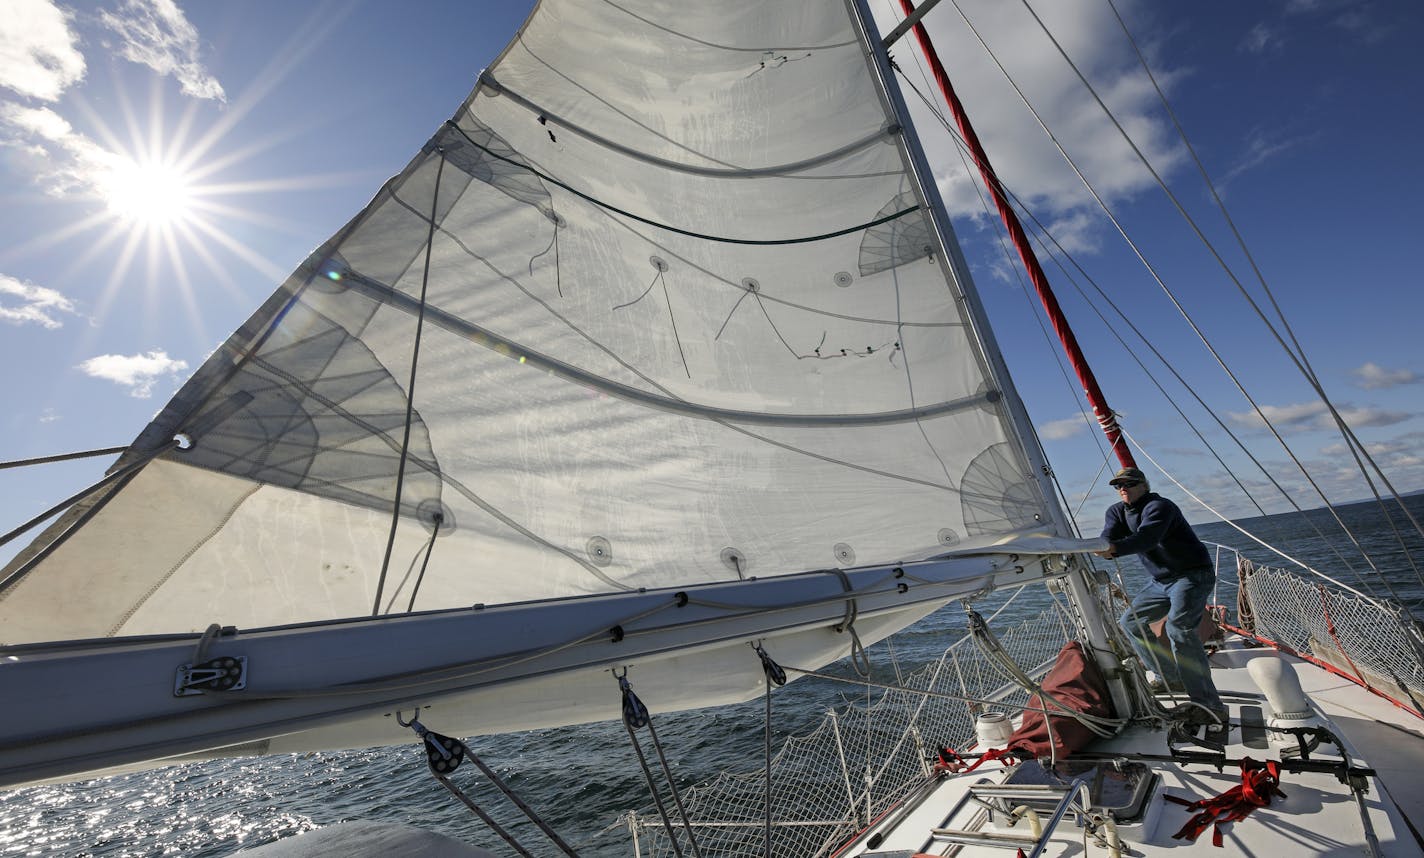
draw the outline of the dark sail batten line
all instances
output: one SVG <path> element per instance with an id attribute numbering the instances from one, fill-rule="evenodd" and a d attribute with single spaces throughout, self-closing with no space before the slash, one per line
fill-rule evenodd
<path id="1" fill-rule="evenodd" d="M 562 130 L 571 132 L 595 144 L 633 159 L 670 171 L 713 178 L 748 179 L 794 175 L 830 163 L 874 145 L 891 142 L 898 129 L 893 126 L 885 126 L 866 136 L 833 150 L 791 163 L 753 168 L 745 168 L 719 162 L 720 166 L 699 166 L 667 159 L 638 150 L 593 132 L 554 113 L 486 75 L 480 82 L 495 94 L 507 98 L 528 110 L 542 121 L 546 120 Z"/>
<path id="2" fill-rule="evenodd" d="M 450 119 L 445 125 L 455 130 L 470 145 L 478 149 L 490 157 L 524 170 L 602 209 L 666 231 L 696 239 L 728 244 L 756 246 L 777 246 L 817 242 L 835 238 L 875 227 L 920 210 L 920 205 L 915 205 L 870 221 L 830 232 L 815 235 L 777 239 L 748 239 L 700 233 L 656 221 L 615 206 L 577 189 L 558 179 L 525 163 L 502 155 L 475 141 L 466 131 Z"/>
<path id="3" fill-rule="evenodd" d="M 907 423 L 993 405 L 1003 397 L 999 391 L 990 389 L 965 397 L 907 409 L 863 414 L 781 414 L 719 408 L 655 394 L 608 379 L 532 350 L 432 305 L 427 305 L 424 310 L 427 321 L 470 341 L 583 386 L 642 405 L 694 417 L 731 423 L 774 426 L 839 428 Z M 387 285 L 348 270 L 335 272 L 343 285 L 359 289 L 368 296 L 403 312 L 414 313 L 419 310 L 419 301 Z"/>

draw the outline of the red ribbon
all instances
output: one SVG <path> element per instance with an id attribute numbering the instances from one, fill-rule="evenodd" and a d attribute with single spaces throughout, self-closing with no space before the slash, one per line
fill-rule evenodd
<path id="1" fill-rule="evenodd" d="M 1213 846 L 1223 847 L 1222 825 L 1244 819 L 1258 807 L 1270 806 L 1272 796 L 1287 797 L 1279 788 L 1279 764 L 1274 761 L 1260 763 L 1246 757 L 1242 762 L 1242 783 L 1216 797 L 1192 802 L 1170 795 L 1163 794 L 1167 800 L 1183 805 L 1189 810 L 1200 810 L 1172 838 L 1195 841 L 1208 826 L 1213 826 Z"/>
<path id="2" fill-rule="evenodd" d="M 987 750 L 971 765 L 966 763 L 952 748 L 939 748 L 939 758 L 934 767 L 938 771 L 947 771 L 953 773 L 964 773 L 973 771 L 986 762 L 1014 756 L 1009 748 Z"/>

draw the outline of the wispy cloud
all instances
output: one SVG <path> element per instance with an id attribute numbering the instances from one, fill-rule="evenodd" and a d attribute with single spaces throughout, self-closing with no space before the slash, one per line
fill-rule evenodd
<path id="1" fill-rule="evenodd" d="M 1225 186 L 1242 174 L 1311 139 L 1315 134 L 1294 134 L 1277 129 L 1255 128 L 1248 133 L 1246 150 L 1220 180 L 1218 184 Z"/>
<path id="2" fill-rule="evenodd" d="M 154 350 L 144 354 L 126 355 L 107 354 L 89 359 L 78 365 L 78 369 L 91 376 L 111 381 L 130 389 L 130 394 L 137 398 L 149 398 L 156 382 L 166 376 L 175 376 L 187 369 L 188 365 L 185 361 L 170 358 L 163 350 Z"/>
<path id="3" fill-rule="evenodd" d="M 1088 421 L 1083 415 L 1051 421 L 1038 425 L 1037 430 L 1042 439 L 1055 441 L 1063 440 L 1080 435 L 1089 425 Z"/>
<path id="4" fill-rule="evenodd" d="M 1367 363 L 1351 371 L 1355 379 L 1355 386 L 1368 390 L 1383 389 L 1404 385 L 1420 383 L 1424 378 L 1412 371 L 1401 369 L 1393 370 L 1384 368 L 1372 362 Z"/>
<path id="5" fill-rule="evenodd" d="M 1278 50 L 1282 47 L 1283 43 L 1277 32 L 1263 22 L 1259 22 L 1250 29 L 1239 43 L 1238 50 L 1246 53 L 1259 55 Z"/>
<path id="6" fill-rule="evenodd" d="M 1361 43 L 1368 45 L 1379 44 L 1394 35 L 1393 20 L 1380 20 L 1370 14 L 1366 8 L 1348 9 L 1335 17 L 1330 24 L 1336 28 L 1345 32 Z"/>
<path id="7" fill-rule="evenodd" d="M 0 17 L 0 85 L 24 96 L 50 101 L 58 99 L 65 90 L 82 79 L 85 72 L 85 61 L 77 46 L 79 39 L 70 26 L 71 15 L 50 0 L 8 0 Z"/>
<path id="8" fill-rule="evenodd" d="M 1285 14 L 1297 16 L 1328 16 L 1328 25 L 1344 32 L 1362 44 L 1376 44 L 1395 34 L 1393 15 L 1382 11 L 1370 0 L 1287 0 L 1284 7 Z"/>
<path id="9" fill-rule="evenodd" d="M 63 326 L 61 315 L 78 313 L 74 304 L 59 291 L 29 283 L 0 273 L 0 319 L 13 324 L 36 324 L 48 329 L 55 329 Z"/>
<path id="10" fill-rule="evenodd" d="M 100 12 L 100 22 L 124 41 L 116 49 L 123 58 L 150 68 L 162 75 L 172 75 L 180 84 L 183 92 L 194 97 L 225 102 L 226 96 L 221 85 L 199 59 L 200 40 L 196 29 L 172 0 L 125 0 L 117 12 Z"/>
<path id="11" fill-rule="evenodd" d="M 1262 416 L 1278 429 L 1285 431 L 1333 430 L 1337 425 L 1323 402 L 1307 402 L 1281 406 L 1266 405 L 1261 407 L 1261 413 L 1251 412 L 1232 412 L 1227 415 L 1238 425 L 1248 428 L 1261 428 L 1265 425 Z M 1351 427 L 1358 428 L 1388 426 L 1410 419 L 1413 414 L 1372 407 L 1358 407 L 1347 404 L 1337 404 L 1337 410 Z"/>

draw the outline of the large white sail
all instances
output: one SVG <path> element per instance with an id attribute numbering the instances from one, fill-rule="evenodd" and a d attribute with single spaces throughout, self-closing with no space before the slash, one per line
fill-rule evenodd
<path id="1" fill-rule="evenodd" d="M 381 613 L 692 584 L 924 557 L 955 543 L 1045 526 L 1048 504 L 1007 414 L 1013 398 L 987 370 L 983 349 L 909 175 L 897 125 L 881 99 L 849 11 L 842 5 L 543 2 L 461 109 L 347 227 L 320 248 L 202 368 L 143 433 L 121 466 L 183 435 L 190 448 L 167 450 L 60 522 L 5 571 L 15 581 L 0 594 L 3 643 L 200 630 L 213 622 L 245 628 L 369 615 L 379 588 Z M 404 451 L 399 520 L 384 583 L 380 579 Z"/>

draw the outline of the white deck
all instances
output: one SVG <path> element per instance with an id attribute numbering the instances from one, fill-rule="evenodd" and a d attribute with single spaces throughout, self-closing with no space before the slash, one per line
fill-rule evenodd
<path id="1" fill-rule="evenodd" d="M 1210 856 L 1367 855 L 1365 829 L 1355 797 L 1330 773 L 1282 773 L 1281 788 L 1286 798 L 1275 797 L 1269 807 L 1255 809 L 1245 820 L 1224 826 L 1223 850 L 1212 848 L 1210 827 L 1194 842 L 1172 838 L 1196 811 L 1163 800 L 1163 792 L 1190 801 L 1214 797 L 1241 783 L 1239 767 L 1228 766 L 1222 773 L 1205 764 L 1153 764 L 1159 780 L 1140 820 L 1117 826 L 1127 855 L 1154 856 L 1185 848 L 1203 850 Z M 1364 802 L 1382 855 L 1424 855 L 1404 816 L 1424 822 L 1424 794 L 1417 782 L 1424 769 L 1424 722 L 1342 678 L 1296 659 L 1283 657 L 1296 666 L 1303 688 L 1330 721 L 1326 726 L 1343 738 L 1355 764 L 1378 770 Z M 971 802 L 950 821 L 947 817 L 973 782 L 1004 780 L 1006 769 L 990 762 L 976 772 L 947 778 L 916 808 L 899 819 L 894 812 L 885 819 L 883 840 L 872 850 L 865 845 L 875 828 L 842 855 L 908 856 L 913 855 L 1014 856 L 1014 848 L 951 844 L 931 837 L 934 828 L 975 829 L 988 833 L 1028 834 L 1026 820 L 1008 829 Z M 1212 657 L 1214 679 L 1228 702 L 1233 723 L 1225 753 L 1229 759 L 1280 760 L 1280 749 L 1268 746 L 1259 732 L 1242 740 L 1241 719 L 1267 707 L 1245 668 L 1251 658 L 1283 658 L 1270 650 L 1244 648 L 1234 641 Z M 1104 754 L 1167 754 L 1165 733 L 1134 729 L 1087 749 Z M 1084 832 L 1070 815 L 1059 825 L 1043 855 L 1084 855 Z M 1323 746 L 1310 754 L 1312 759 L 1339 760 L 1334 748 Z M 1086 853 L 1108 855 L 1106 848 L 1089 840 Z"/>

